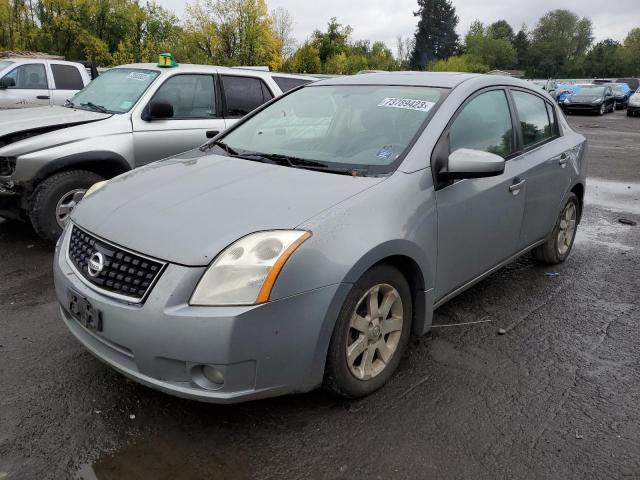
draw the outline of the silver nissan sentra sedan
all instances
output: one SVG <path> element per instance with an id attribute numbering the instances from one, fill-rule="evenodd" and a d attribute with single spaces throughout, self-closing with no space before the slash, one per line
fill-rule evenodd
<path id="1" fill-rule="evenodd" d="M 101 361 L 142 384 L 180 397 L 225 403 L 311 390 L 323 383 L 346 397 L 362 397 L 383 386 L 397 368 L 411 335 L 428 333 L 435 308 L 527 251 L 543 263 L 561 263 L 569 256 L 582 212 L 585 183 L 585 139 L 571 129 L 550 96 L 520 80 L 494 76 L 430 73 L 378 73 L 325 80 L 300 88 L 268 103 L 200 148 L 148 165 L 92 187 L 74 212 L 56 248 L 55 281 L 62 319 L 76 338 Z"/>

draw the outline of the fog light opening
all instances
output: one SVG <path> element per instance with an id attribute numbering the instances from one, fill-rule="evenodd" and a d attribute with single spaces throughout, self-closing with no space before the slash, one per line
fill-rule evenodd
<path id="1" fill-rule="evenodd" d="M 212 383 L 217 386 L 222 386 L 224 383 L 224 374 L 218 369 L 212 366 L 208 365 L 203 365 L 202 370 L 203 376 Z"/>

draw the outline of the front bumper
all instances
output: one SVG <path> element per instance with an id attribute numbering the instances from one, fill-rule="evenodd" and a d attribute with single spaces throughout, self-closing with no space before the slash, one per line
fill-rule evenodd
<path id="1" fill-rule="evenodd" d="M 633 105 L 629 104 L 627 108 L 629 112 L 640 112 L 640 105 Z"/>
<path id="2" fill-rule="evenodd" d="M 348 284 L 331 285 L 257 306 L 198 307 L 188 305 L 188 301 L 204 269 L 169 264 L 143 305 L 127 304 L 100 294 L 81 281 L 68 264 L 65 254 L 69 235 L 68 228 L 54 258 L 54 281 L 62 319 L 74 336 L 95 356 L 119 372 L 144 385 L 181 397 L 216 403 L 229 403 L 310 390 L 321 384 L 329 341 L 340 308 L 350 288 Z M 104 329 L 100 332 L 87 329 L 67 312 L 67 291 L 73 289 L 88 300 L 102 315 Z M 221 387 L 202 380 L 202 365 L 213 366 L 225 376 Z"/>
<path id="3" fill-rule="evenodd" d="M 562 106 L 563 110 L 570 112 L 591 112 L 595 113 L 599 112 L 602 104 L 582 104 L 574 103 L 568 104 L 564 103 Z"/>

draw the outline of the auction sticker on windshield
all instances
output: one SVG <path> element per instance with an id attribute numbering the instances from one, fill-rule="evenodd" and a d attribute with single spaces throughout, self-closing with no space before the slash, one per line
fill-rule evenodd
<path id="1" fill-rule="evenodd" d="M 420 111 L 427 112 L 431 110 L 435 104 L 435 103 L 423 100 L 408 99 L 398 98 L 385 98 L 377 105 L 380 107 L 397 108 Z"/>
<path id="2" fill-rule="evenodd" d="M 140 81 L 147 81 L 151 75 L 147 74 L 138 72 L 132 72 L 127 75 L 127 79 L 135 80 Z"/>

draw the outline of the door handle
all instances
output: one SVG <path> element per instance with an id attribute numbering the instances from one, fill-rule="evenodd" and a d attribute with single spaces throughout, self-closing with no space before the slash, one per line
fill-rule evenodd
<path id="1" fill-rule="evenodd" d="M 563 168 L 565 167 L 568 161 L 568 157 L 566 153 L 562 153 L 558 161 L 559 165 Z"/>
<path id="2" fill-rule="evenodd" d="M 36 98 L 40 100 L 49 100 L 50 98 L 50 96 L 46 95 L 38 95 Z"/>
<path id="3" fill-rule="evenodd" d="M 526 180 L 522 180 L 518 181 L 518 179 L 515 179 L 514 182 L 518 182 L 509 186 L 509 190 L 513 195 L 517 195 L 526 182 Z"/>
<path id="4" fill-rule="evenodd" d="M 206 137 L 209 138 L 213 138 L 219 134 L 220 132 L 217 130 L 211 130 L 206 132 Z"/>

